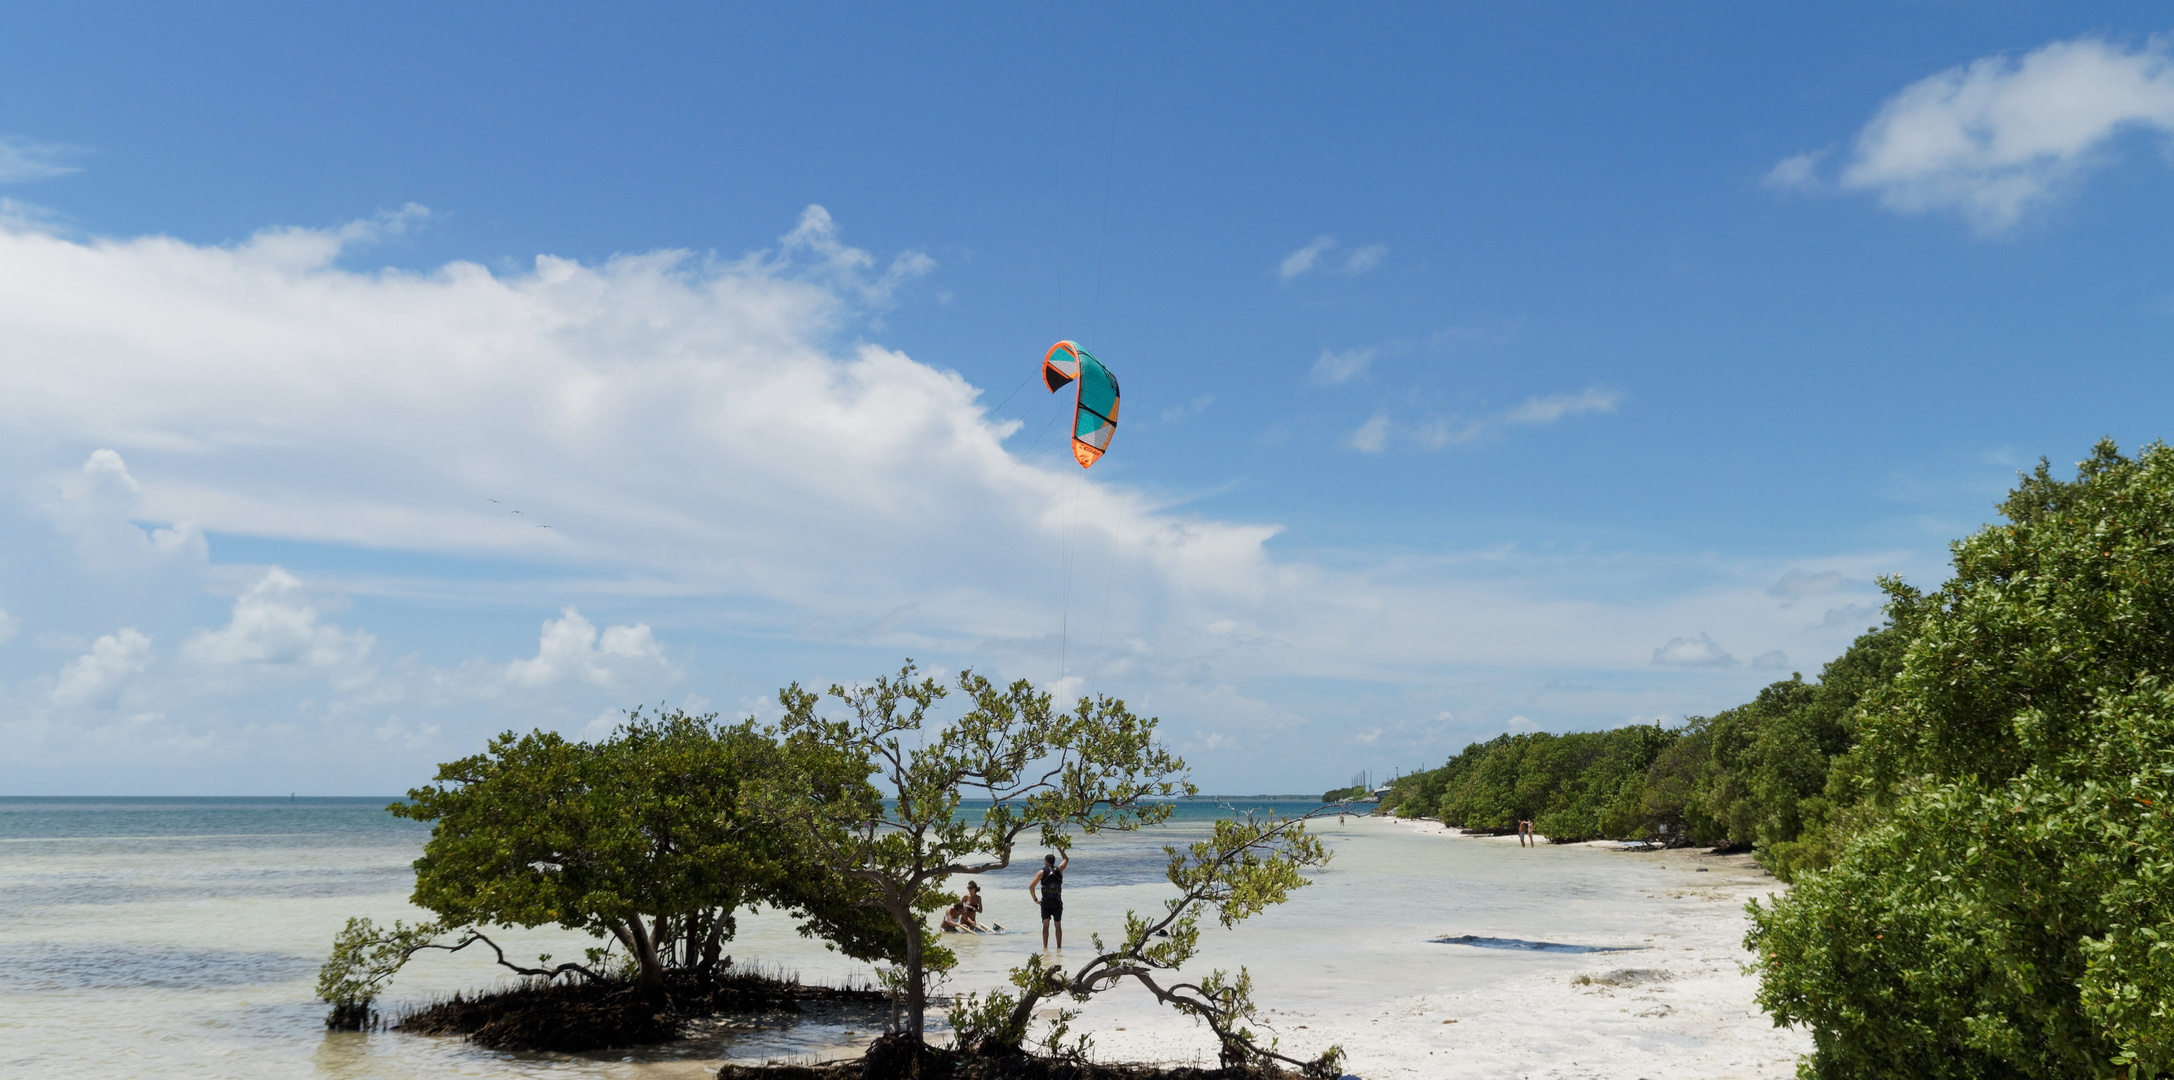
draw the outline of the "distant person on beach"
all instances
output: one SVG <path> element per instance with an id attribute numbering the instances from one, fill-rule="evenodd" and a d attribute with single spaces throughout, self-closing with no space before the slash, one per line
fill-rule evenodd
<path id="1" fill-rule="evenodd" d="M 1533 826 L 1531 821 L 1522 819 L 1517 822 L 1517 832 L 1521 847 L 1536 846 L 1533 840 Z"/>
<path id="2" fill-rule="evenodd" d="M 1060 865 L 1057 855 L 1045 855 L 1044 867 L 1029 882 L 1028 891 L 1039 906 L 1042 917 L 1042 931 L 1045 951 L 1049 948 L 1052 922 L 1056 927 L 1056 948 L 1062 949 L 1062 877 L 1069 864 L 1069 855 L 1067 850 Z"/>

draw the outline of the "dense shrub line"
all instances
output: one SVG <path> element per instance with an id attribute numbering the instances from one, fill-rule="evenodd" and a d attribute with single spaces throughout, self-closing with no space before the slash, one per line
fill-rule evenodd
<path id="1" fill-rule="evenodd" d="M 1888 624 L 1861 637 L 1812 684 L 1796 678 L 1769 686 L 1749 703 L 1672 731 L 1636 726 L 1596 734 L 1509 736 L 1469 747 L 1440 768 L 1399 779 L 1384 802 L 1402 814 L 1431 814 L 1467 828 L 1504 829 L 1523 817 L 1554 838 L 1641 837 L 1756 846 L 1760 860 L 1797 887 L 1749 913 L 1761 1004 L 1781 1023 L 1809 1028 L 1817 1046 L 1798 1074 L 1807 1078 L 2147 1078 L 2174 1072 L 2174 450 L 2155 442 L 2132 460 L 2102 441 L 2071 482 L 2055 479 L 2043 462 L 2000 506 L 2004 520 L 1952 545 L 1955 576 L 1929 595 L 1888 579 Z"/>
<path id="2" fill-rule="evenodd" d="M 1761 862 L 1784 878 L 1831 861 L 1830 818 L 1857 801 L 1854 791 L 1855 712 L 1866 693 L 1894 678 L 1905 643 L 1904 634 L 1892 625 L 1868 631 L 1809 684 L 1799 676 L 1770 685 L 1744 705 L 1670 729 L 1644 724 L 1591 733 L 1505 735 L 1469 746 L 1439 768 L 1406 775 L 1394 781 L 1383 807 L 1404 816 L 1429 816 L 1472 831 L 1506 832 L 1528 819 L 1541 834 L 1561 842 L 1615 839 L 1754 848 Z"/>

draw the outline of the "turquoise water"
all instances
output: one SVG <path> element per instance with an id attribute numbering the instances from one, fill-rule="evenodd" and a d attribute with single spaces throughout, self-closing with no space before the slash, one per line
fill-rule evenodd
<path id="1" fill-rule="evenodd" d="M 834 1056 L 865 1041 L 873 1024 L 869 1015 L 778 1016 L 714 1025 L 672 1047 L 594 1055 L 518 1055 L 481 1050 L 456 1039 L 326 1032 L 311 988 L 333 935 L 348 917 L 425 919 L 405 902 L 427 828 L 385 814 L 386 799 L 0 798 L 0 1076 L 325 1077 L 557 1076 L 692 1077 L 711 1075 L 720 1060 Z M 1534 849 L 1415 836 L 1397 825 L 1327 818 L 1316 827 L 1338 852 L 1333 866 L 1286 906 L 1204 939 L 1206 964 L 1251 966 L 1267 998 L 1294 1005 L 1468 987 L 1560 958 L 1428 944 L 1455 934 L 1613 945 L 1638 934 L 1637 917 L 1619 901 L 1646 866 L 1584 849 Z M 1170 823 L 1138 833 L 1080 837 L 1066 881 L 1067 941 L 1075 957 L 1090 932 L 1115 933 L 1127 908 L 1159 908 L 1165 844 L 1199 839 L 1225 807 L 1202 800 L 1179 805 Z M 992 920 L 1029 932 L 953 940 L 961 959 L 949 990 L 994 987 L 1039 944 L 1035 912 L 1023 888 L 1041 852 L 1022 848 L 1013 868 L 981 877 Z M 867 976 L 867 968 L 799 937 L 788 920 L 768 912 L 745 919 L 731 951 L 741 962 L 783 968 L 823 981 Z M 412 963 L 393 984 L 389 1007 L 505 981 L 486 957 L 429 954 Z M 513 956 L 572 955 L 592 940 L 552 929 L 502 935 Z M 1096 1003 L 1088 1021 L 1121 1026 L 1155 1023 L 1153 1006 L 1120 994 Z M 1239 799 L 1229 806 L 1304 813 L 1318 803 Z M 1578 927 L 1594 940 L 1565 938 L 1565 927 Z"/>

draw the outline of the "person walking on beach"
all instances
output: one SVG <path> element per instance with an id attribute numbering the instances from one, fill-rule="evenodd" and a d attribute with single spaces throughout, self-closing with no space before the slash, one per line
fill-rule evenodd
<path id="1" fill-rule="evenodd" d="M 1056 855 L 1045 855 L 1044 867 L 1029 882 L 1028 891 L 1040 908 L 1042 919 L 1042 933 L 1045 952 L 1049 949 L 1052 922 L 1056 927 L 1056 948 L 1062 949 L 1062 880 L 1064 872 L 1069 865 L 1069 854 L 1066 850 L 1061 865 Z"/>
<path id="2" fill-rule="evenodd" d="M 1535 846 L 1533 842 L 1533 829 L 1531 820 L 1520 819 L 1517 823 L 1517 833 L 1521 847 Z"/>

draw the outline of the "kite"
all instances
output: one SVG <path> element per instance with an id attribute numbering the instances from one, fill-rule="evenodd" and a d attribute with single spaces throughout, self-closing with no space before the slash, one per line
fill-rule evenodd
<path id="1" fill-rule="evenodd" d="M 1070 341 L 1059 341 L 1046 353 L 1042 373 L 1049 390 L 1054 393 L 1071 383 L 1077 382 L 1072 450 L 1083 468 L 1090 467 L 1105 453 L 1114 434 L 1119 410 L 1119 389 L 1117 379 L 1102 363 Z"/>

